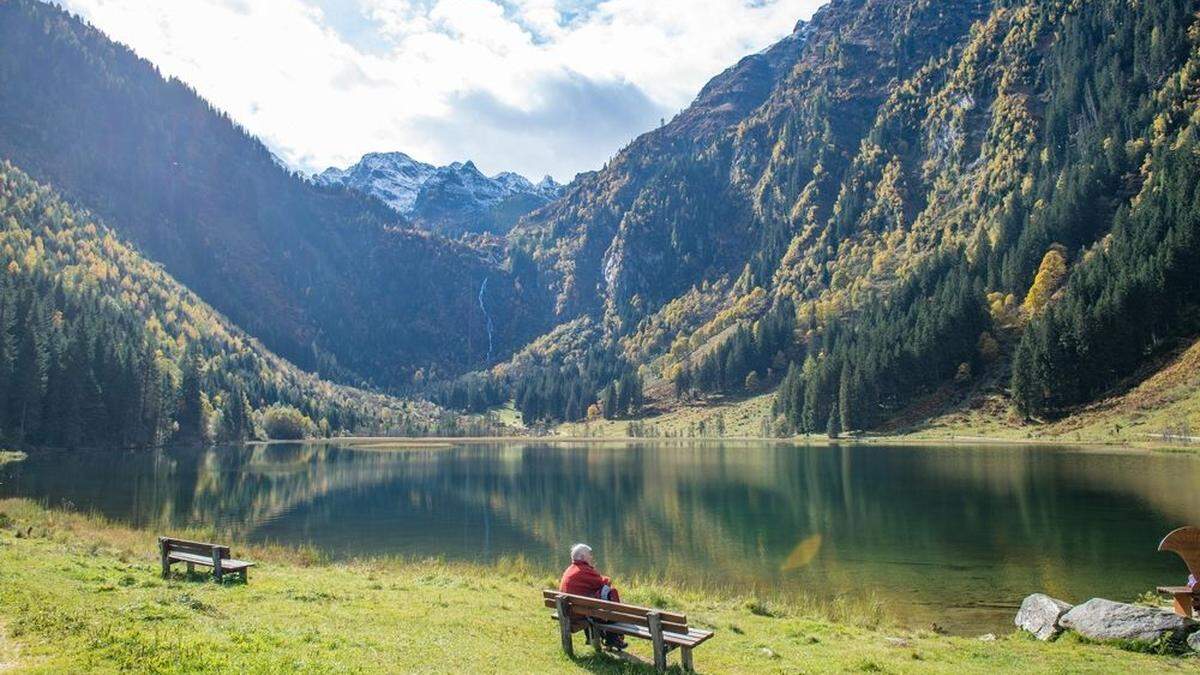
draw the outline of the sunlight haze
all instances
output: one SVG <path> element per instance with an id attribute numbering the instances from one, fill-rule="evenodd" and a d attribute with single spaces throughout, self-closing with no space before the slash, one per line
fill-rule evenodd
<path id="1" fill-rule="evenodd" d="M 350 164 L 369 151 L 401 151 L 434 165 L 473 159 L 486 174 L 510 169 L 535 180 L 547 174 L 566 182 L 577 172 L 598 168 L 628 141 L 684 108 L 708 79 L 741 57 L 771 45 L 822 4 L 822 0 L 604 0 L 259 0 L 188 0 L 180 3 L 149 0 L 63 0 L 62 4 L 151 61 L 166 75 L 177 76 L 264 141 L 289 165 L 306 173 Z"/>

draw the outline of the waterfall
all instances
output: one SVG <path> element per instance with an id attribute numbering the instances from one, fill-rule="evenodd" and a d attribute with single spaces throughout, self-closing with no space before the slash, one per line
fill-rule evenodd
<path id="1" fill-rule="evenodd" d="M 488 347 L 487 354 L 485 358 L 485 364 L 491 361 L 493 349 L 493 324 L 492 319 L 485 305 L 484 299 L 488 278 L 485 276 L 478 293 L 478 303 L 486 319 L 488 339 Z"/>

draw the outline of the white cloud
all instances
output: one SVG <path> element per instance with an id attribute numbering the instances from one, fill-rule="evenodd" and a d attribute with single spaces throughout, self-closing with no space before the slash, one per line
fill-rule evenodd
<path id="1" fill-rule="evenodd" d="M 60 0 L 65 6 L 158 65 L 165 74 L 179 77 L 266 142 L 286 161 L 307 171 L 354 162 L 365 151 L 400 150 L 436 164 L 470 158 L 486 171 L 515 170 L 536 178 L 547 172 L 565 180 L 578 171 L 597 167 L 629 140 L 685 106 L 708 79 L 744 55 L 767 46 L 789 32 L 797 19 L 808 17 L 824 0 L 175 0 Z"/>

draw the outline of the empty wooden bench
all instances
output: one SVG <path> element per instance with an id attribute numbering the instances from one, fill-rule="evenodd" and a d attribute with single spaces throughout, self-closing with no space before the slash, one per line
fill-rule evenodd
<path id="1" fill-rule="evenodd" d="M 185 563 L 190 574 L 196 565 L 211 567 L 216 581 L 222 581 L 225 573 L 238 574 L 243 582 L 247 581 L 247 571 L 254 563 L 230 558 L 229 546 L 225 546 L 159 536 L 160 553 L 163 577 L 168 577 L 172 564 L 179 562 Z"/>
<path id="2" fill-rule="evenodd" d="M 1191 525 L 1174 530 L 1165 536 L 1160 543 L 1158 550 L 1175 552 L 1183 559 L 1188 570 L 1194 579 L 1200 580 L 1200 529 Z M 1191 617 L 1196 610 L 1200 610 L 1200 595 L 1197 590 L 1184 586 L 1159 586 L 1157 592 L 1173 597 L 1174 603 L 1174 611 L 1181 616 Z"/>
<path id="3" fill-rule="evenodd" d="M 553 616 L 559 623 L 563 650 L 574 656 L 572 633 L 587 627 L 593 647 L 599 652 L 602 648 L 601 631 L 647 640 L 652 643 L 655 668 L 661 672 L 666 670 L 668 653 L 676 648 L 680 650 L 682 666 L 688 671 L 693 671 L 692 649 L 712 637 L 712 632 L 690 628 L 683 614 L 613 602 L 551 590 L 543 590 L 544 605 L 555 610 Z"/>

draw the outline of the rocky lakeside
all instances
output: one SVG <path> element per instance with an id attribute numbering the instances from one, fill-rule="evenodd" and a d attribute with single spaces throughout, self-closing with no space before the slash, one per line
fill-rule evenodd
<path id="1" fill-rule="evenodd" d="M 1106 643 L 1137 651 L 1179 654 L 1189 651 L 1200 652 L 1200 622 L 1159 607 L 1118 602 L 1101 598 L 1093 598 L 1076 606 L 1040 593 L 1035 593 L 1025 598 L 1014 620 L 1016 626 L 1043 641 L 1055 640 L 1069 630 L 1088 641 Z"/>

